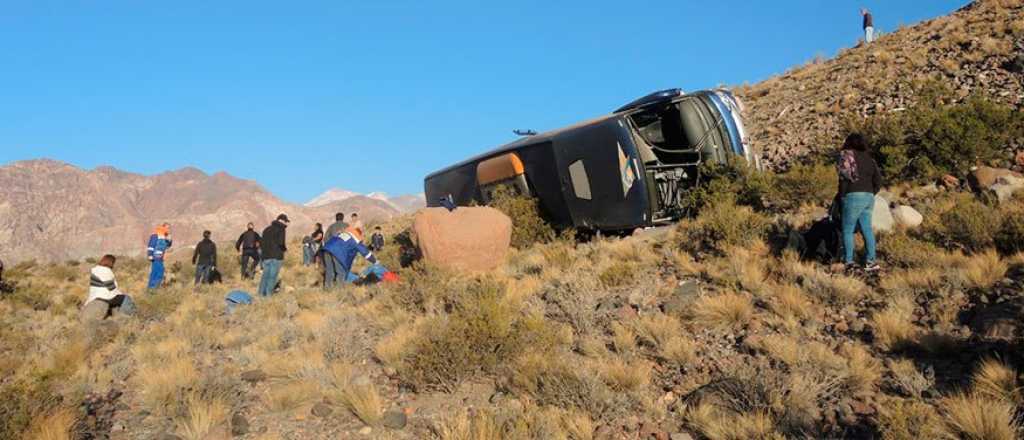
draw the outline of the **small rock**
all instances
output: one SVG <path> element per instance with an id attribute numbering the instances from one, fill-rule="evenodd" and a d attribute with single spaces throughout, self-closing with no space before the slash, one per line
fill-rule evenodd
<path id="1" fill-rule="evenodd" d="M 357 387 L 364 387 L 371 386 L 372 382 L 369 376 L 365 375 L 359 375 L 351 380 L 351 385 Z"/>
<path id="2" fill-rule="evenodd" d="M 371 434 L 373 430 L 372 429 L 371 427 L 364 427 L 357 432 L 362 435 L 367 435 Z"/>
<path id="3" fill-rule="evenodd" d="M 383 371 L 384 375 L 390 378 L 392 378 L 396 377 L 398 373 L 396 369 L 392 367 L 384 367 L 382 371 Z"/>
<path id="4" fill-rule="evenodd" d="M 1024 151 L 1021 151 L 1016 153 L 1015 157 L 1015 161 L 1016 165 L 1020 167 L 1024 167 Z"/>
<path id="5" fill-rule="evenodd" d="M 854 401 L 850 402 L 850 406 L 854 413 L 858 415 L 865 416 L 873 415 L 875 413 L 875 409 L 872 406 L 860 401 Z"/>
<path id="6" fill-rule="evenodd" d="M 263 370 L 251 370 L 243 372 L 240 376 L 241 380 L 251 383 L 261 382 L 267 379 L 267 374 L 262 371 Z"/>
<path id="7" fill-rule="evenodd" d="M 941 179 L 941 183 L 947 188 L 955 188 L 960 186 L 960 180 L 954 176 L 946 174 Z"/>
<path id="8" fill-rule="evenodd" d="M 402 430 L 407 424 L 407 416 L 401 411 L 390 410 L 384 413 L 381 422 L 387 428 L 395 430 Z"/>
<path id="9" fill-rule="evenodd" d="M 662 308 L 665 313 L 671 315 L 678 315 L 684 313 L 689 307 L 701 294 L 701 288 L 700 284 L 697 280 L 689 279 L 680 282 L 673 295 L 663 303 Z"/>
<path id="10" fill-rule="evenodd" d="M 892 209 L 892 215 L 898 224 L 908 228 L 915 228 L 921 225 L 923 221 L 923 216 L 916 210 L 912 207 L 905 205 L 900 205 Z"/>
<path id="11" fill-rule="evenodd" d="M 232 416 L 231 423 L 231 431 L 232 435 L 237 436 L 241 436 L 247 434 L 249 431 L 249 424 L 246 418 L 240 413 L 237 413 Z"/>
<path id="12" fill-rule="evenodd" d="M 314 416 L 325 418 L 329 416 L 333 412 L 333 408 L 329 405 L 323 402 L 319 402 L 312 407 L 311 412 Z"/>
<path id="13" fill-rule="evenodd" d="M 679 432 L 681 433 L 674 433 L 670 435 L 670 440 L 694 440 L 692 436 L 687 433 L 683 433 Z"/>

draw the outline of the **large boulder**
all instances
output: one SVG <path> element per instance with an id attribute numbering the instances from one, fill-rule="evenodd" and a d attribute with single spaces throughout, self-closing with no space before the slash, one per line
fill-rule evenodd
<path id="1" fill-rule="evenodd" d="M 878 196 L 876 194 L 872 215 L 872 227 L 874 232 L 889 232 L 893 230 L 895 226 L 895 220 L 891 211 L 889 203 L 884 197 Z"/>
<path id="2" fill-rule="evenodd" d="M 423 259 L 429 263 L 460 271 L 487 271 L 497 267 L 503 263 L 510 246 L 512 226 L 511 219 L 500 211 L 487 207 L 461 207 L 452 211 L 442 208 L 429 208 L 420 210 L 414 217 L 412 228 L 415 242 Z"/>
<path id="3" fill-rule="evenodd" d="M 900 205 L 893 207 L 891 212 L 893 217 L 898 224 L 907 228 L 914 228 L 920 225 L 923 221 L 923 217 L 915 208 L 905 205 Z"/>

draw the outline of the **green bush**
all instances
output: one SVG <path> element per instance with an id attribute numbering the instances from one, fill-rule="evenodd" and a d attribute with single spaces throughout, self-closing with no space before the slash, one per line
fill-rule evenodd
<path id="1" fill-rule="evenodd" d="M 484 278 L 471 285 L 465 293 L 461 302 L 454 304 L 451 314 L 434 317 L 424 333 L 411 342 L 411 347 L 399 369 L 400 375 L 411 385 L 418 389 L 437 389 L 451 392 L 463 381 L 478 374 L 491 374 L 526 352 L 545 352 L 555 345 L 558 339 L 557 332 L 542 317 L 525 313 L 513 302 L 506 299 L 504 284 Z"/>
<path id="2" fill-rule="evenodd" d="M 692 251 L 700 251 L 709 250 L 721 252 L 730 246 L 744 246 L 764 238 L 770 225 L 769 219 L 748 206 L 740 206 L 730 200 L 726 199 L 705 208 L 696 219 L 680 224 L 677 229 L 677 241 L 682 248 Z"/>
<path id="3" fill-rule="evenodd" d="M 770 189 L 770 203 L 774 209 L 786 210 L 796 208 L 803 204 L 825 205 L 836 195 L 838 187 L 838 175 L 834 167 L 821 163 L 813 163 L 811 164 L 799 164 L 792 167 L 784 173 L 774 175 Z"/>
<path id="4" fill-rule="evenodd" d="M 947 210 L 938 215 L 927 218 L 922 228 L 925 237 L 942 246 L 952 249 L 962 249 L 968 252 L 975 252 L 991 247 L 995 244 L 996 235 L 1000 230 L 1002 223 L 1002 216 L 999 210 L 990 207 L 980 202 L 970 195 L 963 195 Z"/>
<path id="5" fill-rule="evenodd" d="M 1003 222 L 994 238 L 996 247 L 1002 254 L 1013 254 L 1019 252 L 1024 252 L 1024 204 L 1017 204 L 1006 209 L 1002 214 Z"/>
<path id="6" fill-rule="evenodd" d="M 898 231 L 885 236 L 878 249 L 879 256 L 889 265 L 896 267 L 911 268 L 919 268 L 933 265 L 935 256 L 942 250 L 934 244 L 914 238 L 902 231 Z"/>
<path id="7" fill-rule="evenodd" d="M 964 176 L 974 164 L 1006 161 L 1002 150 L 1012 140 L 1024 135 L 1024 114 L 1010 107 L 977 95 L 958 103 L 952 103 L 955 97 L 947 87 L 935 82 L 917 85 L 918 101 L 904 112 L 889 113 L 850 123 L 850 129 L 864 133 L 873 149 L 878 152 L 883 173 L 889 182 L 909 181 L 914 182 L 938 178 L 945 174 Z"/>
<path id="8" fill-rule="evenodd" d="M 703 164 L 700 171 L 700 179 L 696 186 L 685 193 L 682 197 L 681 206 L 686 214 L 690 216 L 697 216 L 705 207 L 723 202 L 753 207 L 758 210 L 763 210 L 766 206 L 772 186 L 772 176 L 767 173 L 758 171 L 741 160 L 737 160 L 726 164 Z"/>
<path id="9" fill-rule="evenodd" d="M 556 232 L 543 217 L 537 199 L 519 195 L 514 189 L 506 185 L 502 185 L 493 191 L 490 206 L 503 212 L 512 219 L 512 229 L 511 246 L 520 249 L 525 249 L 536 243 L 545 243 L 553 241 L 557 236 Z"/>

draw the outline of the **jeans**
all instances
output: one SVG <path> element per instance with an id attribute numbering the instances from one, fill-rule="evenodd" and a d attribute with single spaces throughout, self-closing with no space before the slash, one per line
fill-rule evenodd
<path id="1" fill-rule="evenodd" d="M 241 275 L 243 279 L 254 277 L 256 265 L 259 261 L 258 253 L 254 250 L 243 250 L 241 257 Z"/>
<path id="2" fill-rule="evenodd" d="M 277 283 L 278 276 L 283 260 L 273 259 L 262 260 L 263 272 L 259 285 L 258 294 L 265 297 L 271 296 Z"/>
<path id="3" fill-rule="evenodd" d="M 303 245 L 303 265 L 308 266 L 312 264 L 313 260 L 313 248 L 308 245 Z"/>
<path id="4" fill-rule="evenodd" d="M 874 41 L 874 28 L 872 27 L 867 27 L 864 29 L 865 35 L 865 43 L 870 43 Z"/>
<path id="5" fill-rule="evenodd" d="M 339 285 L 346 280 L 347 276 L 343 275 L 344 269 L 339 261 L 331 254 L 327 252 L 322 253 L 325 270 L 324 288 L 327 289 L 333 288 L 334 286 Z"/>
<path id="6" fill-rule="evenodd" d="M 159 287 L 163 281 L 165 269 L 163 260 L 158 259 L 154 259 L 151 263 L 151 270 L 147 286 L 148 289 L 155 289 Z"/>
<path id="7" fill-rule="evenodd" d="M 205 284 L 209 283 L 209 279 L 211 271 L 213 267 L 212 265 L 205 265 L 201 264 L 196 266 L 194 284 L 197 285 L 201 283 Z"/>
<path id="8" fill-rule="evenodd" d="M 854 263 L 854 234 L 856 227 L 860 225 L 860 231 L 865 243 L 867 264 L 874 263 L 876 259 L 876 244 L 871 223 L 875 199 L 874 194 L 866 192 L 847 193 L 842 200 L 842 233 L 845 263 L 850 264 Z"/>

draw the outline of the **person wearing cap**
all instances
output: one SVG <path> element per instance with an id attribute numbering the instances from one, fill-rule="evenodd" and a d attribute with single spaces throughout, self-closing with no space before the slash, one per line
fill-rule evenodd
<path id="1" fill-rule="evenodd" d="M 164 276 L 164 257 L 165 253 L 172 245 L 172 241 L 170 235 L 170 225 L 167 223 L 163 223 L 155 229 L 154 233 L 149 238 L 147 250 L 147 257 L 151 264 L 151 270 L 147 286 L 150 291 L 154 290 L 162 284 Z"/>
<path id="2" fill-rule="evenodd" d="M 201 283 L 206 284 L 210 283 L 210 274 L 216 266 L 217 256 L 216 244 L 210 239 L 211 231 L 207 230 L 203 232 L 203 239 L 196 245 L 191 262 L 196 266 L 194 285 L 198 285 Z"/>
<path id="3" fill-rule="evenodd" d="M 263 270 L 259 286 L 258 293 L 261 296 L 267 297 L 272 295 L 277 282 L 280 270 L 286 250 L 286 227 L 290 223 L 288 218 L 285 214 L 281 214 L 263 231 L 261 244 L 262 258 L 261 262 Z"/>

